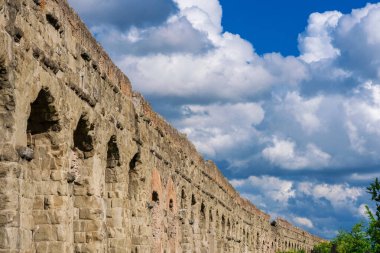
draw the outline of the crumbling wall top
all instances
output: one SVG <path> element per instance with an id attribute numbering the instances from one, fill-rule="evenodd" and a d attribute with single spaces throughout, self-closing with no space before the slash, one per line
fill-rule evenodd
<path id="1" fill-rule="evenodd" d="M 96 40 L 86 26 L 82 21 L 76 12 L 71 8 L 66 0 L 54 0 L 59 7 L 63 15 L 62 20 L 64 20 L 69 24 L 70 24 L 73 35 L 75 37 L 79 40 L 81 53 L 86 55 L 89 59 L 97 63 L 100 71 L 103 78 L 107 78 L 110 82 L 119 87 L 123 95 L 132 98 L 132 90 L 131 83 L 127 76 L 116 66 L 100 44 Z M 46 11 L 43 6 L 41 6 L 41 11 Z"/>

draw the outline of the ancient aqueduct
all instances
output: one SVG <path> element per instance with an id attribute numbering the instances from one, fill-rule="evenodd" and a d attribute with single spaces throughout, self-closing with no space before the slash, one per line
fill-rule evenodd
<path id="1" fill-rule="evenodd" d="M 186 138 L 156 114 L 142 96 L 133 92 L 129 80 L 112 62 L 65 0 L 0 0 L 0 224 L 0 252 L 111 252 L 145 253 L 204 252 L 274 252 L 291 249 L 305 249 L 308 253 L 320 239 L 294 226 L 282 219 L 271 221 L 269 216 L 258 209 L 246 200 L 242 199 L 211 161 L 205 161 Z"/>

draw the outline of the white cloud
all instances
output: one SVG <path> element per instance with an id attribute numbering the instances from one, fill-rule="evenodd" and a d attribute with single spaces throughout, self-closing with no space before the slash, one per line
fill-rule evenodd
<path id="1" fill-rule="evenodd" d="M 263 157 L 272 163 L 283 168 L 288 169 L 294 169 L 317 168 L 321 168 L 326 167 L 329 163 L 331 156 L 321 150 L 315 145 L 311 143 L 307 145 L 304 151 L 297 149 L 296 143 L 290 140 L 283 140 L 273 136 L 272 145 L 265 148 L 262 152 Z"/>
<path id="2" fill-rule="evenodd" d="M 380 139 L 380 130 L 378 126 L 380 123 L 380 85 L 376 85 L 371 82 L 367 82 L 355 90 L 354 96 L 346 100 L 344 104 L 347 117 L 346 125 L 352 148 L 359 154 L 368 154 L 377 157 L 379 147 L 378 143 Z"/>
<path id="3" fill-rule="evenodd" d="M 248 187 L 251 188 L 255 188 L 259 190 L 260 194 L 268 198 L 272 201 L 278 202 L 282 204 L 282 205 L 286 205 L 289 199 L 295 197 L 295 191 L 293 188 L 293 182 L 287 180 L 283 180 L 275 177 L 267 176 L 255 177 L 257 176 L 251 176 L 247 179 L 235 180 L 231 180 L 230 183 L 235 187 L 240 188 L 244 188 Z"/>
<path id="4" fill-rule="evenodd" d="M 313 228 L 314 227 L 313 223 L 310 219 L 302 217 L 294 217 L 293 219 L 293 223 L 294 222 L 299 225 L 305 227 L 309 228 Z"/>
<path id="5" fill-rule="evenodd" d="M 255 138 L 256 132 L 254 126 L 255 126 L 261 123 L 264 117 L 264 111 L 259 104 L 253 103 L 239 103 L 235 104 L 227 104 L 221 105 L 217 104 L 204 106 L 196 105 L 189 105 L 181 107 L 184 118 L 175 123 L 182 132 L 186 133 L 190 139 L 192 139 L 194 143 L 201 152 L 212 157 L 219 153 L 228 153 L 235 148 L 237 143 L 243 143 Z"/>
<path id="6" fill-rule="evenodd" d="M 340 50 L 334 47 L 332 43 L 333 38 L 330 33 L 333 29 L 337 27 L 339 19 L 343 16 L 339 11 L 330 11 L 323 13 L 314 13 L 310 15 L 307 28 L 305 33 L 299 36 L 299 47 L 301 54 L 300 58 L 306 62 L 310 63 L 319 61 L 321 60 L 334 58 L 340 55 Z"/>
<path id="7" fill-rule="evenodd" d="M 325 199 L 329 201 L 334 208 L 341 209 L 347 208 L 352 209 L 355 205 L 355 204 L 359 197 L 363 195 L 364 192 L 362 188 L 356 187 L 351 187 L 346 184 L 335 184 L 331 185 L 327 184 L 315 184 L 308 182 L 303 182 L 298 185 L 298 192 L 309 196 L 317 200 L 320 199 Z"/>
<path id="8" fill-rule="evenodd" d="M 281 109 L 286 111 L 294 117 L 297 122 L 301 125 L 303 129 L 306 133 L 311 134 L 321 129 L 321 124 L 320 120 L 317 115 L 321 103 L 323 98 L 322 96 L 317 96 L 309 99 L 305 99 L 296 92 L 290 92 L 286 95 L 284 103 L 285 107 L 281 106 Z"/>
<path id="9" fill-rule="evenodd" d="M 349 179 L 355 181 L 363 181 L 370 182 L 375 178 L 380 178 L 380 172 L 375 172 L 371 173 L 354 173 L 349 176 Z"/>

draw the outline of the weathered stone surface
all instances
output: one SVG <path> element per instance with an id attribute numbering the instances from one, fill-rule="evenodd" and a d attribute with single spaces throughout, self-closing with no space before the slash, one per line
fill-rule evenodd
<path id="1" fill-rule="evenodd" d="M 189 141 L 155 113 L 141 95 L 133 93 L 129 80 L 112 62 L 65 0 L 18 0 L 0 1 L 0 252 L 68 252 L 105 252 L 116 253 L 185 252 L 210 253 L 232 252 L 274 252 L 287 249 L 305 249 L 307 253 L 320 239 L 278 218 L 274 224 L 268 216 L 238 194 L 212 162 L 203 160 Z"/>

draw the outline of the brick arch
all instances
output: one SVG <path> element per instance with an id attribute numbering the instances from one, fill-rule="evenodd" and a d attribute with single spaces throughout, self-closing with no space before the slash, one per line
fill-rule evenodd
<path id="1" fill-rule="evenodd" d="M 166 209 L 175 213 L 178 211 L 177 198 L 176 199 L 177 193 L 174 182 L 173 181 L 171 178 L 168 179 L 166 190 Z M 170 203 L 171 201 L 169 200 L 172 200 L 172 203 Z"/>
<path id="2" fill-rule="evenodd" d="M 155 167 L 152 171 L 151 176 L 151 197 L 155 191 L 158 195 L 159 199 L 162 199 L 163 195 L 163 190 L 162 185 L 161 176 L 159 172 Z M 160 201 L 160 205 L 161 203 L 163 201 Z"/>

